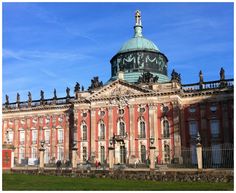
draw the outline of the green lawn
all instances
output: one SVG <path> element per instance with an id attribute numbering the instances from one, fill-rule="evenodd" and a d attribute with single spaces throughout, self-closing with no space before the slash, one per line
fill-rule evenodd
<path id="1" fill-rule="evenodd" d="M 233 190 L 233 183 L 206 183 L 196 182 L 192 183 L 182 182 L 162 182 L 146 181 L 126 180 L 122 180 L 90 178 L 77 178 L 57 176 L 37 176 L 21 174 L 3 174 L 3 185 L 2 189 L 5 190 Z"/>

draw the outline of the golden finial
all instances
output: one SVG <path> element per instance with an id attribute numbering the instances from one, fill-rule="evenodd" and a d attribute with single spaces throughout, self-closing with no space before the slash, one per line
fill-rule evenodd
<path id="1" fill-rule="evenodd" d="M 138 10 L 136 10 L 135 15 L 135 20 L 136 24 L 134 25 L 141 25 L 141 12 Z"/>

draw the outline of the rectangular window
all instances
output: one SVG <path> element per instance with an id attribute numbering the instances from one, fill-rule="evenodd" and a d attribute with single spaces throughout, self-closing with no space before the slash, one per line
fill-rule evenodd
<path id="1" fill-rule="evenodd" d="M 100 123 L 100 134 L 99 138 L 100 140 L 104 140 L 105 138 L 105 127 L 104 123 Z"/>
<path id="2" fill-rule="evenodd" d="M 219 144 L 213 144 L 212 147 L 212 163 L 215 165 L 221 164 L 221 157 L 222 159 L 221 152 L 221 145 Z"/>
<path id="3" fill-rule="evenodd" d="M 196 121 L 190 121 L 189 124 L 189 133 L 191 137 L 192 138 L 196 138 L 198 132 L 197 123 Z"/>
<path id="4" fill-rule="evenodd" d="M 32 143 L 35 144 L 37 143 L 37 130 L 32 130 Z"/>
<path id="5" fill-rule="evenodd" d="M 31 152 L 32 154 L 32 158 L 37 158 L 37 148 L 33 147 Z"/>
<path id="6" fill-rule="evenodd" d="M 58 143 L 63 143 L 64 139 L 64 134 L 63 129 L 59 129 L 58 132 Z"/>
<path id="7" fill-rule="evenodd" d="M 220 134 L 219 125 L 219 121 L 217 120 L 211 120 L 210 123 L 211 130 L 211 134 L 213 138 L 218 138 Z"/>
<path id="8" fill-rule="evenodd" d="M 45 130 L 45 134 L 44 132 L 45 136 L 45 143 L 50 143 L 50 130 Z"/>
<path id="9" fill-rule="evenodd" d="M 83 138 L 81 139 L 86 140 L 87 140 L 87 126 L 85 125 L 83 125 Z"/>
<path id="10" fill-rule="evenodd" d="M 13 138 L 14 132 L 12 131 L 10 131 L 8 132 L 9 140 L 8 142 L 11 143 L 13 142 Z"/>
<path id="11" fill-rule="evenodd" d="M 61 160 L 62 162 L 64 154 L 64 150 L 63 147 L 58 147 L 58 160 Z"/>
<path id="12" fill-rule="evenodd" d="M 196 149 L 196 145 L 192 144 L 191 145 L 190 147 L 191 153 L 192 164 L 195 164 L 193 165 L 197 164 L 197 158 Z"/>
<path id="13" fill-rule="evenodd" d="M 20 144 L 24 144 L 25 140 L 25 131 L 20 131 Z"/>
<path id="14" fill-rule="evenodd" d="M 87 159 L 87 147 L 83 147 L 83 161 L 86 161 Z"/>
<path id="15" fill-rule="evenodd" d="M 50 156 L 49 152 L 49 148 L 48 147 L 45 149 L 44 156 L 44 163 L 47 164 L 49 163 Z"/>
<path id="16" fill-rule="evenodd" d="M 101 163 L 104 163 L 105 159 L 105 150 L 104 146 L 101 146 L 101 153 L 100 151 L 101 155 Z"/>
<path id="17" fill-rule="evenodd" d="M 24 165 L 25 153 L 25 149 L 21 147 L 19 150 L 19 161 L 20 165 L 22 162 Z"/>

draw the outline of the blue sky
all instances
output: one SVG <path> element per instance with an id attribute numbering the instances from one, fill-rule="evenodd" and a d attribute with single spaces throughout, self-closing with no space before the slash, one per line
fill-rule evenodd
<path id="1" fill-rule="evenodd" d="M 134 15 L 135 10 L 139 9 L 142 13 L 143 35 L 150 40 L 154 42 L 157 46 L 169 59 L 168 68 L 169 77 L 173 68 L 181 74 L 183 84 L 198 82 L 198 75 L 200 68 L 203 72 L 205 81 L 219 79 L 220 68 L 224 67 L 227 78 L 233 78 L 233 3 L 3 3 L 3 43 L 2 86 L 3 102 L 5 102 L 5 94 L 9 94 L 10 102 L 15 102 L 17 91 L 21 96 L 21 101 L 27 100 L 28 91 L 31 91 L 33 100 L 39 99 L 41 88 L 45 93 L 45 98 L 53 98 L 53 88 L 57 88 L 57 97 L 66 96 L 66 86 L 70 87 L 72 96 L 75 83 L 78 82 L 87 89 L 93 76 L 99 76 L 104 83 L 111 77 L 110 60 L 119 50 L 124 42 L 133 37 Z"/>

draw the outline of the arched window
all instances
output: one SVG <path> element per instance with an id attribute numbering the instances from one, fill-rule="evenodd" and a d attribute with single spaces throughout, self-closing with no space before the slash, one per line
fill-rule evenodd
<path id="1" fill-rule="evenodd" d="M 144 120 L 141 120 L 140 123 L 140 133 L 139 131 L 140 135 L 140 138 L 146 138 L 145 124 Z"/>
<path id="2" fill-rule="evenodd" d="M 166 120 L 164 120 L 163 123 L 163 134 L 164 132 L 163 137 L 165 138 L 169 138 L 170 137 L 169 126 L 169 122 Z"/>
<path id="3" fill-rule="evenodd" d="M 99 138 L 100 140 L 104 140 L 105 138 L 105 126 L 104 122 L 101 121 L 99 124 Z"/>
<path id="4" fill-rule="evenodd" d="M 125 123 L 122 121 L 120 121 L 119 124 L 119 135 L 124 136 L 125 136 Z"/>

